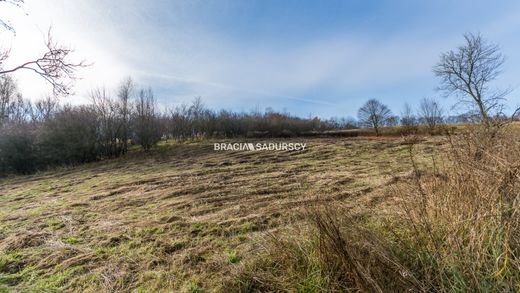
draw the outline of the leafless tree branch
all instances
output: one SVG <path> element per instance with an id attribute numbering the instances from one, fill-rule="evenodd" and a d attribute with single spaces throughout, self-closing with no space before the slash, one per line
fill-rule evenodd
<path id="1" fill-rule="evenodd" d="M 2 27 L 13 33 L 15 33 L 15 29 L 13 27 L 9 22 L 10 21 L 5 21 L 1 19 L 0 20 L 0 27 Z M 0 0 L 0 4 L 4 3 L 13 5 L 19 7 L 24 3 L 24 0 Z"/>
<path id="2" fill-rule="evenodd" d="M 69 57 L 75 50 L 60 45 L 53 40 L 51 30 L 50 28 L 47 35 L 46 44 L 47 50 L 42 56 L 38 58 L 8 69 L 2 69 L 1 65 L 10 53 L 0 54 L 0 75 L 10 74 L 19 70 L 26 70 L 31 71 L 39 75 L 53 87 L 53 94 L 57 96 L 65 96 L 71 94 L 72 86 L 73 81 L 77 80 L 76 71 L 79 68 L 88 66 L 85 61 L 77 62 L 77 63 L 69 61 Z"/>

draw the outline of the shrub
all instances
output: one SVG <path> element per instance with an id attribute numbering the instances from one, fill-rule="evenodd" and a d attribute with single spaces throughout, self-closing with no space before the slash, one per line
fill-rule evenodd
<path id="1" fill-rule="evenodd" d="M 98 156 L 97 117 L 94 110 L 90 107 L 85 106 L 77 107 L 67 107 L 57 113 L 54 118 L 46 120 L 41 129 L 39 136 L 40 154 L 41 152 L 40 160 L 44 161 L 46 165 L 75 164 L 88 162 L 96 160 Z"/>
<path id="2" fill-rule="evenodd" d="M 25 174 L 33 172 L 37 167 L 37 160 L 35 140 L 32 127 L 28 124 L 24 123 L 15 123 L 0 126 L 0 174 L 11 173 L 11 172 Z"/>

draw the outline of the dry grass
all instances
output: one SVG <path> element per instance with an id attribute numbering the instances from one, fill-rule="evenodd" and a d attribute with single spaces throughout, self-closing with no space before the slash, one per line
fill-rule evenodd
<path id="1" fill-rule="evenodd" d="M 334 138 L 307 138 L 308 150 L 303 152 L 214 152 L 210 142 L 164 143 L 150 155 L 134 151 L 128 157 L 33 175 L 0 179 L 0 291 L 142 291 L 227 291 L 229 284 L 235 284 L 234 273 L 255 258 L 261 239 L 281 229 L 304 227 L 302 212 L 316 203 L 327 204 L 339 202 L 354 213 L 360 213 L 371 207 L 386 208 L 387 200 L 382 191 L 409 175 L 412 167 L 408 158 L 408 145 L 397 138 L 348 139 Z M 422 153 L 428 153 L 439 144 L 435 139 L 429 138 L 418 146 Z"/>
<path id="2" fill-rule="evenodd" d="M 310 292 L 338 292 L 351 291 L 374 292 L 518 292 L 520 288 L 520 146 L 518 133 L 507 126 L 499 132 L 491 134 L 481 127 L 468 125 L 460 135 L 448 137 L 446 145 L 439 148 L 429 165 L 417 164 L 417 158 L 424 157 L 415 153 L 416 147 L 412 144 L 410 148 L 410 158 L 414 170 L 408 177 L 380 190 L 386 196 L 386 205 L 379 205 L 372 209 L 357 211 L 345 206 L 340 202 L 318 205 L 304 214 L 307 221 L 304 229 L 280 231 L 258 249 L 258 258 L 237 269 L 234 286 L 243 292 L 274 290 Z"/>
<path id="3" fill-rule="evenodd" d="M 518 134 L 507 127 L 497 134 L 490 135 L 485 129 L 478 127 L 471 127 L 459 137 L 451 137 L 447 161 L 426 175 L 416 172 L 415 180 L 395 190 L 403 195 L 401 205 L 406 213 L 401 216 L 407 220 L 412 235 L 402 235 L 407 248 L 421 255 L 429 256 L 430 259 L 418 258 L 412 261 L 419 267 L 418 273 L 427 286 L 442 291 L 520 291 L 520 143 Z"/>

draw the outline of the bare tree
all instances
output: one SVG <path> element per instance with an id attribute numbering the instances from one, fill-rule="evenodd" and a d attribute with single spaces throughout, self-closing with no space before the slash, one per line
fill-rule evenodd
<path id="1" fill-rule="evenodd" d="M 91 91 L 90 96 L 93 106 L 97 114 L 98 121 L 98 134 L 100 138 L 100 143 L 103 154 L 108 157 L 116 157 L 122 154 L 122 144 L 121 133 L 122 125 L 120 115 L 119 103 L 111 97 L 107 89 L 103 88 L 98 88 Z"/>
<path id="2" fill-rule="evenodd" d="M 15 98 L 17 93 L 17 86 L 14 80 L 9 76 L 0 76 L 0 125 L 8 118 L 11 104 Z"/>
<path id="3" fill-rule="evenodd" d="M 177 106 L 169 111 L 170 121 L 168 125 L 168 131 L 171 137 L 174 137 L 180 139 L 185 139 L 191 135 L 191 131 L 189 126 L 188 113 L 189 106 L 184 103 L 178 106 Z"/>
<path id="4" fill-rule="evenodd" d="M 204 115 L 206 111 L 205 106 L 203 102 L 201 97 L 199 96 L 200 97 L 195 97 L 191 105 L 188 110 L 189 112 L 189 119 L 191 122 L 192 127 L 191 132 L 191 136 L 195 137 L 203 134 L 203 128 L 204 120 L 203 122 Z"/>
<path id="5" fill-rule="evenodd" d="M 388 107 L 379 101 L 375 99 L 370 99 L 359 109 L 358 114 L 358 119 L 362 127 L 370 127 L 374 129 L 378 137 L 379 135 L 379 129 L 386 124 L 389 118 L 392 117 L 392 113 Z"/>
<path id="6" fill-rule="evenodd" d="M 402 134 L 407 135 L 409 135 L 417 132 L 417 118 L 413 111 L 411 107 L 408 103 L 405 103 L 403 109 L 401 113 L 400 123 L 402 132 Z"/>
<path id="7" fill-rule="evenodd" d="M 8 123 L 13 124 L 25 124 L 33 115 L 33 107 L 31 101 L 23 98 L 21 94 L 17 93 L 14 98 L 11 102 L 9 106 L 7 119 Z"/>
<path id="8" fill-rule="evenodd" d="M 52 96 L 48 96 L 39 100 L 34 103 L 33 120 L 35 122 L 44 122 L 50 119 L 59 109 L 59 102 L 57 98 Z"/>
<path id="9" fill-rule="evenodd" d="M 153 145 L 160 141 L 162 135 L 161 124 L 158 118 L 157 107 L 155 98 L 151 89 L 149 87 L 148 91 L 143 89 L 139 91 L 135 106 L 134 129 L 134 136 L 135 142 L 141 145 L 145 151 L 149 151 Z"/>
<path id="10" fill-rule="evenodd" d="M 384 126 L 393 127 L 398 125 L 400 120 L 400 117 L 395 115 L 390 115 L 386 121 L 385 120 Z"/>
<path id="11" fill-rule="evenodd" d="M 122 128 L 123 153 L 126 153 L 128 150 L 128 140 L 130 136 L 130 124 L 129 126 L 131 106 L 130 101 L 134 93 L 135 85 L 131 77 L 127 77 L 120 85 L 118 91 L 118 97 L 120 105 L 119 109 L 121 118 Z"/>
<path id="12" fill-rule="evenodd" d="M 12 78 L 8 77 L 0 77 L 0 127 L 6 123 L 21 123 L 25 122 L 29 118 L 33 116 L 33 107 L 31 101 L 24 99 L 18 91 L 17 84 Z"/>
<path id="13" fill-rule="evenodd" d="M 434 135 L 437 127 L 443 122 L 443 118 L 442 109 L 438 102 L 432 98 L 425 98 L 421 100 L 419 111 L 421 122 L 425 124 L 428 128 L 429 135 Z"/>
<path id="14" fill-rule="evenodd" d="M 433 69 L 434 73 L 441 79 L 441 84 L 440 89 L 445 91 L 446 95 L 455 94 L 460 98 L 460 102 L 476 106 L 483 122 L 488 124 L 493 113 L 501 110 L 501 101 L 510 91 L 509 89 L 503 90 L 491 89 L 489 84 L 497 78 L 501 71 L 505 58 L 501 52 L 499 46 L 486 40 L 479 34 L 464 34 L 465 44 L 455 49 L 442 54 L 439 62 Z"/>

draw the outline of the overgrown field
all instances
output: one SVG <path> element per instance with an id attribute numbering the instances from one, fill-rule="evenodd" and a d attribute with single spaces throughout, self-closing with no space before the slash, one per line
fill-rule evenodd
<path id="1" fill-rule="evenodd" d="M 174 291 L 222 291 L 235 282 L 236 272 L 255 255 L 257 247 L 270 235 L 281 229 L 303 226 L 301 213 L 316 203 L 340 203 L 354 210 L 384 209 L 387 202 L 385 190 L 394 183 L 410 175 L 411 169 L 408 146 L 399 139 L 306 138 L 307 150 L 299 152 L 240 151 L 214 152 L 212 142 L 164 143 L 149 154 L 136 151 L 123 158 L 46 172 L 30 176 L 20 176 L 0 179 L 0 291 L 29 290 L 143 291 L 157 290 Z M 420 143 L 418 150 L 426 163 L 433 148 L 440 144 L 439 140 L 428 139 Z"/>
<path id="2" fill-rule="evenodd" d="M 520 292 L 520 136 L 514 126 L 504 125 L 496 128 L 488 125 L 469 125 L 456 135 L 450 134 L 444 138 L 446 144 L 437 146 L 431 157 L 422 145 L 409 145 L 413 172 L 409 176 L 397 177 L 392 182 L 367 195 L 381 200 L 379 204 L 357 202 L 357 210 L 347 201 L 318 202 L 302 213 L 305 225 L 291 225 L 272 234 L 257 246 L 256 257 L 244 262 L 228 285 L 240 292 L 483 292 Z"/>

